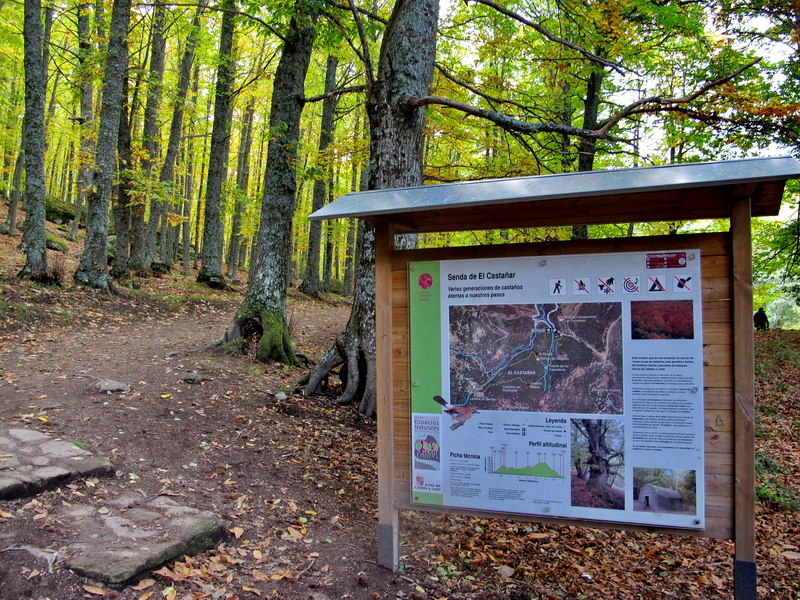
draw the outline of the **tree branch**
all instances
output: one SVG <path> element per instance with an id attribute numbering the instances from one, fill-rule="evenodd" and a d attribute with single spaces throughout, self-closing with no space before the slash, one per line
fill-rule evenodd
<path id="1" fill-rule="evenodd" d="M 417 108 L 432 105 L 440 105 L 455 109 L 467 114 L 488 120 L 507 130 L 526 134 L 549 133 L 558 133 L 568 135 L 608 139 L 614 141 L 627 142 L 623 139 L 610 136 L 605 132 L 594 131 L 557 123 L 531 123 L 514 118 L 497 111 L 484 109 L 446 98 L 428 96 L 409 100 L 408 107 Z"/>
<path id="2" fill-rule="evenodd" d="M 374 74 L 369 50 L 368 39 L 364 30 L 361 18 L 353 0 L 347 0 L 354 19 L 356 23 L 360 41 L 361 42 L 363 58 L 365 67 L 367 82 L 370 87 L 374 82 Z"/>
<path id="3" fill-rule="evenodd" d="M 733 79 L 743 72 L 761 61 L 759 58 L 736 70 L 729 74 L 710 82 L 687 96 L 670 98 L 666 98 L 655 96 L 641 99 L 624 107 L 603 125 L 597 132 L 597 136 L 603 136 L 612 128 L 618 124 L 624 118 L 629 116 L 635 112 L 639 113 L 647 111 L 646 105 L 657 105 L 649 110 L 667 105 L 683 104 L 687 104 L 695 100 L 710 90 L 723 84 Z"/>
<path id="4" fill-rule="evenodd" d="M 361 51 L 357 48 L 343 23 L 334 15 L 327 11 L 322 11 L 321 9 L 320 14 L 324 15 L 340 29 L 344 35 L 344 39 L 362 63 L 366 64 L 366 60 Z"/>
<path id="5" fill-rule="evenodd" d="M 356 10 L 361 14 L 370 18 L 370 19 L 385 25 L 389 22 L 377 14 L 360 7 L 356 7 Z M 331 1 L 328 1 L 325 3 L 332 7 L 348 11 L 352 10 L 352 4 L 350 5 L 339 4 Z"/>
<path id="6" fill-rule="evenodd" d="M 491 103 L 502 104 L 507 104 L 518 108 L 526 112 L 530 112 L 528 108 L 516 102 L 494 97 L 482 92 L 464 81 L 457 78 L 448 72 L 443 66 L 438 63 L 434 63 L 434 65 L 439 72 L 448 80 L 478 96 L 483 98 Z"/>
<path id="7" fill-rule="evenodd" d="M 331 97 L 339 96 L 347 93 L 360 92 L 366 92 L 369 86 L 363 85 L 340 88 L 328 93 L 312 97 L 304 98 L 303 101 L 307 103 L 321 101 Z"/>
<path id="8" fill-rule="evenodd" d="M 498 4 L 492 0 L 471 0 L 489 7 L 533 29 L 550 40 L 573 50 L 595 63 L 607 67 L 612 68 L 621 74 L 626 71 L 632 71 L 619 63 L 603 58 L 587 50 L 576 44 L 555 35 L 542 26 Z"/>

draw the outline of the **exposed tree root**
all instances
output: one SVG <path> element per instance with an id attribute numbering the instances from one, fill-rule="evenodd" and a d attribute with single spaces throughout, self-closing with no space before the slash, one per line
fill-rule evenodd
<path id="1" fill-rule="evenodd" d="M 287 322 L 280 310 L 250 310 L 244 305 L 239 311 L 223 337 L 213 343 L 208 347 L 216 347 L 229 342 L 238 342 L 240 352 L 251 356 L 257 360 L 264 362 L 271 360 L 290 365 L 299 365 L 294 346 L 290 337 Z"/>

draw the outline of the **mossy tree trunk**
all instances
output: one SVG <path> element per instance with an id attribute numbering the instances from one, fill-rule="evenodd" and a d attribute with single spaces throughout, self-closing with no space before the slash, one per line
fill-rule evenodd
<path id="1" fill-rule="evenodd" d="M 124 78 L 126 73 L 128 59 L 127 36 L 131 10 L 131 0 L 115 0 L 113 4 L 99 128 L 95 166 L 92 180 L 93 186 L 87 198 L 88 215 L 86 237 L 78 268 L 74 276 L 76 282 L 111 293 L 115 292 L 108 270 L 107 251 L 109 206 L 115 169 L 116 150 L 118 138 Z"/>
<path id="2" fill-rule="evenodd" d="M 367 173 L 367 188 L 371 190 L 421 185 L 422 179 L 423 138 L 425 124 L 424 109 L 409 106 L 409 100 L 427 95 L 433 76 L 439 4 L 438 0 L 398 0 L 385 30 L 377 72 L 367 97 L 367 111 L 370 123 L 370 161 Z M 374 261 L 374 229 L 365 223 L 361 228 L 357 252 L 357 268 L 354 301 L 349 323 L 335 344 L 304 379 L 306 395 L 316 392 L 320 383 L 337 364 L 346 363 L 346 387 L 339 403 L 359 401 L 359 410 L 367 416 L 374 416 L 376 412 Z"/>
<path id="3" fill-rule="evenodd" d="M 42 10 L 41 0 L 24 0 L 24 54 L 25 76 L 25 113 L 23 123 L 23 138 L 26 174 L 25 199 L 26 218 L 22 241 L 22 250 L 26 256 L 26 262 L 19 275 L 27 278 L 42 279 L 47 276 L 46 240 L 45 219 L 45 128 L 44 124 L 45 112 L 46 72 L 43 57 L 43 43 Z"/>
<path id="4" fill-rule="evenodd" d="M 252 334 L 252 329 L 261 328 L 257 356 L 261 360 L 275 360 L 290 364 L 296 363 L 293 345 L 290 339 L 286 314 L 286 291 L 289 279 L 292 248 L 292 220 L 295 210 L 297 185 L 296 170 L 301 115 L 304 104 L 304 85 L 316 33 L 313 23 L 315 17 L 310 3 L 300 0 L 295 5 L 295 15 L 291 20 L 274 78 L 270 119 L 270 130 L 274 133 L 269 141 L 258 240 L 245 299 L 226 334 L 225 340 L 240 340 Z"/>

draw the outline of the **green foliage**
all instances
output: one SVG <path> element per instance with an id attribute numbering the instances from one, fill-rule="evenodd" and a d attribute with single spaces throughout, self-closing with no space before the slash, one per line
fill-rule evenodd
<path id="1" fill-rule="evenodd" d="M 781 478 L 792 473 L 784 465 L 770 458 L 761 451 L 757 451 L 755 464 L 756 482 L 756 499 L 767 508 L 774 510 L 788 510 L 793 511 L 800 510 L 800 504 L 793 490 Z"/>

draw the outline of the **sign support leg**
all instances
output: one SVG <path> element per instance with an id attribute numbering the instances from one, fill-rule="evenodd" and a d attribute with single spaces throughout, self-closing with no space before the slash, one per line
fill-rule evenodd
<path id="1" fill-rule="evenodd" d="M 379 499 L 378 546 L 378 564 L 395 572 L 399 571 L 399 518 L 395 496 L 395 474 L 393 445 L 394 433 L 392 390 L 393 383 L 392 368 L 391 265 L 394 235 L 391 227 L 378 223 L 375 227 L 375 277 L 376 317 L 376 376 L 378 443 L 378 493 Z"/>
<path id="2" fill-rule="evenodd" d="M 755 519 L 755 438 L 754 391 L 755 387 L 752 288 L 751 189 L 739 189 L 732 199 L 730 225 L 732 242 L 733 300 L 734 378 L 734 437 L 735 441 L 734 458 L 735 471 L 734 494 L 734 532 L 735 550 L 734 579 L 736 600 L 755 600 L 757 596 L 756 585 Z"/>

